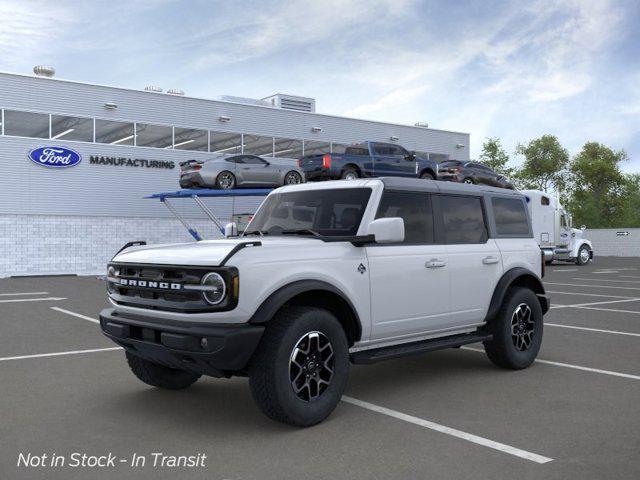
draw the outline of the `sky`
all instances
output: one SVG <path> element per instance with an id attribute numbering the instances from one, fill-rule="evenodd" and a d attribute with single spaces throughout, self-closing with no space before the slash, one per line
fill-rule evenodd
<path id="1" fill-rule="evenodd" d="M 555 134 L 572 155 L 578 153 L 585 142 L 594 140 L 627 152 L 630 160 L 622 166 L 626 172 L 640 171 L 640 0 L 489 1 L 339 0 L 190 1 L 153 0 L 67 1 L 0 0 L 0 71 L 29 74 L 35 64 L 54 65 L 59 78 L 139 89 L 147 85 L 184 89 L 187 95 L 208 98 L 230 95 L 260 98 L 279 92 L 316 98 L 317 112 L 405 124 L 427 122 L 430 127 L 471 133 L 471 158 L 478 156 L 485 137 L 499 137 L 512 156 L 517 144 L 545 134 Z"/>

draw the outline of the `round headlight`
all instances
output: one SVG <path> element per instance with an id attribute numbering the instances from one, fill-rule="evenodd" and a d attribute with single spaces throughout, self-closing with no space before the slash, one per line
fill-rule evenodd
<path id="1" fill-rule="evenodd" d="M 215 305 L 219 304 L 224 298 L 226 294 L 226 286 L 224 280 L 220 274 L 212 272 L 204 276 L 201 282 L 203 286 L 211 287 L 210 289 L 202 292 L 203 297 L 208 304 Z"/>

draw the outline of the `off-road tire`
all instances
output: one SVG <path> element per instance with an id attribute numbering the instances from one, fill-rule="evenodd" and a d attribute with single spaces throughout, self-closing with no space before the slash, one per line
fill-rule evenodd
<path id="1" fill-rule="evenodd" d="M 183 370 L 174 369 L 145 360 L 128 352 L 125 352 L 128 365 L 136 377 L 143 382 L 149 385 L 156 387 L 173 390 L 183 389 L 189 387 L 199 379 L 201 375 Z"/>
<path id="2" fill-rule="evenodd" d="M 586 261 L 582 259 L 582 252 L 585 251 L 589 252 L 590 251 L 588 247 L 585 245 L 583 245 L 579 248 L 578 253 L 575 262 L 577 265 L 582 266 L 586 265 L 591 261 L 590 254 Z"/>
<path id="3" fill-rule="evenodd" d="M 348 343 L 344 330 L 336 318 L 329 312 L 323 309 L 307 307 L 284 307 L 268 324 L 263 337 L 249 364 L 249 382 L 252 396 L 263 413 L 271 419 L 287 424 L 302 427 L 312 426 L 322 421 L 331 414 L 340 400 L 348 379 L 349 365 Z M 305 336 L 312 332 L 320 332 L 329 340 L 333 353 L 333 372 L 328 386 L 317 398 L 307 401 L 300 398 L 293 389 L 290 368 L 290 363 L 294 349 Z"/>
<path id="4" fill-rule="evenodd" d="M 467 177 L 463 179 L 462 183 L 469 184 L 476 184 L 476 183 L 471 177 Z"/>
<path id="5" fill-rule="evenodd" d="M 489 332 L 493 334 L 492 340 L 483 342 L 486 354 L 494 365 L 503 368 L 516 370 L 526 368 L 532 364 L 538 353 L 541 345 L 543 333 L 543 315 L 540 303 L 535 293 L 527 288 L 516 287 L 508 290 L 506 294 L 502 305 L 496 317 L 490 320 L 488 326 Z M 531 344 L 526 350 L 522 351 L 517 348 L 512 337 L 512 318 L 518 307 L 523 304 L 528 305 L 533 323 L 533 332 L 531 336 Z"/>
<path id="6" fill-rule="evenodd" d="M 360 177 L 359 173 L 355 168 L 351 167 L 347 167 L 342 171 L 341 175 L 341 179 L 356 179 Z"/>
<path id="7" fill-rule="evenodd" d="M 433 174 L 429 172 L 423 172 L 422 174 L 421 172 L 420 178 L 423 179 L 434 180 L 435 178 Z"/>

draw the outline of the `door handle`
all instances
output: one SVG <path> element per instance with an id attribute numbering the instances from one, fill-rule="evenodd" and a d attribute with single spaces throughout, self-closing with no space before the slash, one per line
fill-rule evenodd
<path id="1" fill-rule="evenodd" d="M 482 263 L 486 265 L 488 265 L 495 264 L 499 262 L 499 259 L 493 256 L 488 256 L 484 258 L 483 257 Z"/>
<path id="2" fill-rule="evenodd" d="M 426 262 L 425 265 L 426 268 L 441 268 L 446 266 L 446 262 L 440 260 L 435 258 L 433 258 Z"/>

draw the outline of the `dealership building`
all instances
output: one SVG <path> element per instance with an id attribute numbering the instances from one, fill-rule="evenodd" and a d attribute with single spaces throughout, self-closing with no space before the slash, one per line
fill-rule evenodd
<path id="1" fill-rule="evenodd" d="M 316 113 L 314 99 L 280 94 L 258 100 L 224 96 L 215 100 L 191 97 L 178 90 L 161 91 L 157 86 L 136 90 L 63 80 L 52 78 L 53 70 L 47 67 L 35 67 L 36 76 L 0 73 L 0 239 L 1 245 L 0 276 L 51 274 L 102 274 L 107 261 L 127 241 L 143 240 L 150 244 L 193 241 L 185 229 L 159 201 L 144 198 L 152 193 L 179 190 L 180 162 L 192 159 L 205 160 L 215 155 L 245 153 L 294 159 L 306 154 L 344 151 L 345 146 L 366 140 L 396 143 L 441 161 L 447 158 L 469 160 L 469 134 L 439 130 L 419 124 L 415 126 L 392 124 Z M 235 214 L 253 213 L 263 199 L 258 197 L 206 199 L 208 206 L 225 221 Z M 175 202 L 179 212 L 207 238 L 216 238 L 221 235 L 210 220 L 188 200 Z M 77 156 L 68 168 L 50 168 L 34 162 L 29 154 L 37 149 L 41 152 L 50 149 L 76 152 Z"/>

